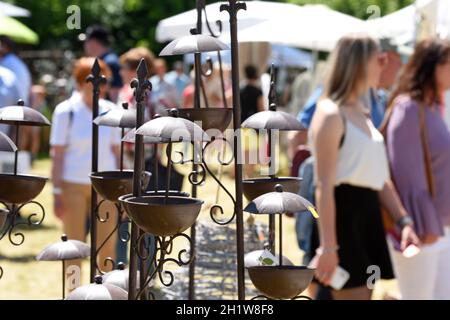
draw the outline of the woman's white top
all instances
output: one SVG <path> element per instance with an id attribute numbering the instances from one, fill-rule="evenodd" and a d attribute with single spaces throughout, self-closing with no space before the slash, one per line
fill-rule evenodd
<path id="1" fill-rule="evenodd" d="M 382 190 L 385 184 L 390 178 L 389 166 L 385 144 L 383 135 L 374 127 L 373 122 L 368 119 L 367 122 L 371 132 L 371 136 L 355 125 L 350 120 L 345 119 L 345 134 L 343 143 L 339 151 L 337 165 L 335 185 L 349 184 L 353 186 L 367 188 L 379 191 Z"/>
<path id="2" fill-rule="evenodd" d="M 74 93 L 69 99 L 64 101 L 57 106 L 53 114 L 50 141 L 51 146 L 66 146 L 64 159 L 63 174 L 63 181 L 80 184 L 90 184 L 89 174 L 91 173 L 92 133 L 92 111 L 83 101 L 80 94 Z M 112 145 L 120 145 L 120 129 L 102 126 L 99 129 L 98 171 L 107 171 L 117 169 L 117 165 L 112 149 Z M 102 113 L 108 110 L 116 107 L 113 103 L 101 99 L 99 102 L 99 112 Z M 70 115 L 72 112 L 72 120 Z"/>

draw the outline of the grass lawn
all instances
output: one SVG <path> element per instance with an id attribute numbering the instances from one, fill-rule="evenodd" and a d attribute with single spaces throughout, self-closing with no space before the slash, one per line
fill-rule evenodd
<path id="1" fill-rule="evenodd" d="M 0 299 L 61 299 L 61 262 L 36 262 L 35 257 L 45 246 L 59 240 L 62 233 L 62 227 L 58 219 L 53 215 L 51 190 L 52 186 L 50 181 L 36 200 L 46 208 L 46 216 L 42 226 L 34 229 L 24 229 L 25 241 L 23 245 L 18 247 L 11 245 L 6 236 L 0 243 L 0 265 L 4 271 L 3 277 L 0 281 Z M 302 254 L 297 245 L 294 224 L 294 219 L 285 218 L 283 226 L 284 234 L 284 254 L 295 263 L 299 265 Z M 209 219 L 209 212 L 206 208 L 215 203 L 217 185 L 213 179 L 208 178 L 203 186 L 199 188 L 198 197 L 205 200 L 204 209 L 199 219 Z M 375 298 L 381 298 L 385 292 L 396 294 L 397 290 L 395 281 L 384 281 L 375 289 Z M 34 164 L 33 173 L 48 177 L 50 173 L 50 160 L 39 160 Z M 226 171 L 220 181 L 230 190 L 234 191 L 234 182 Z M 227 212 L 231 212 L 232 204 L 223 192 L 221 192 L 219 203 L 223 205 Z M 86 285 L 89 281 L 89 263 L 87 259 L 83 265 L 82 283 Z M 190 192 L 190 186 L 187 179 L 184 184 L 185 191 Z M 185 167 L 179 170 L 187 173 Z"/>

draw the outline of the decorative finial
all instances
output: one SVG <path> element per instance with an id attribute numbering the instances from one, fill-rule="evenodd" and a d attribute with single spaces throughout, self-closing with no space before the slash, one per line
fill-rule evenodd
<path id="1" fill-rule="evenodd" d="M 169 115 L 172 117 L 178 117 L 178 110 L 176 108 L 172 108 L 169 112 Z"/>
<path id="2" fill-rule="evenodd" d="M 94 279 L 94 283 L 99 284 L 99 285 L 103 284 L 103 279 L 101 275 L 96 275 Z"/>
<path id="3" fill-rule="evenodd" d="M 68 238 L 66 234 L 64 234 L 61 236 L 61 240 L 64 242 L 68 241 Z"/>
<path id="4" fill-rule="evenodd" d="M 241 10 L 247 10 L 247 6 L 245 2 L 239 2 L 235 0 L 228 0 L 229 4 L 222 4 L 220 7 L 220 12 L 224 11 L 228 11 L 230 15 L 236 17 L 238 11 Z"/>
<path id="5" fill-rule="evenodd" d="M 86 82 L 91 82 L 93 86 L 95 92 L 98 93 L 99 91 L 100 85 L 108 83 L 107 82 L 107 80 L 105 76 L 101 74 L 101 70 L 98 58 L 96 58 L 94 62 L 93 66 L 91 70 L 91 74 L 87 77 Z"/>
<path id="6" fill-rule="evenodd" d="M 275 187 L 276 192 L 280 192 L 279 193 L 283 192 L 283 186 L 281 184 L 277 184 Z"/>
<path id="7" fill-rule="evenodd" d="M 139 103 L 143 102 L 146 96 L 147 89 L 148 90 L 152 90 L 152 86 L 151 82 L 147 79 L 148 73 L 148 69 L 146 63 L 144 59 L 141 59 L 136 71 L 137 75 L 137 79 L 133 79 L 131 82 L 131 88 L 135 89 L 134 94 L 137 103 Z"/>
<path id="8" fill-rule="evenodd" d="M 17 105 L 22 107 L 26 105 L 25 104 L 23 100 L 21 99 L 20 98 L 17 102 Z"/>
<path id="9" fill-rule="evenodd" d="M 121 271 L 125 270 L 125 264 L 123 262 L 119 262 L 117 266 L 118 270 L 122 270 Z"/>

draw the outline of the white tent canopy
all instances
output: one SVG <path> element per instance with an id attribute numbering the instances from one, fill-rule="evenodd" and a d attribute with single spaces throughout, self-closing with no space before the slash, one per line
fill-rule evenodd
<path id="1" fill-rule="evenodd" d="M 314 62 L 314 58 L 312 54 L 308 52 L 298 49 L 287 46 L 272 44 L 271 47 L 271 54 L 269 58 L 268 63 L 263 69 L 265 69 L 273 64 L 279 67 L 284 67 L 301 68 L 312 69 Z M 221 58 L 223 63 L 227 64 L 231 64 L 231 53 L 229 50 L 221 51 Z M 217 53 L 212 52 L 210 53 L 202 55 L 202 64 L 206 61 L 207 57 L 211 58 L 212 62 L 214 63 L 218 61 Z M 194 63 L 194 57 L 191 53 L 184 56 L 184 62 L 189 65 Z"/>
<path id="2" fill-rule="evenodd" d="M 240 30 L 238 37 L 238 42 L 267 42 L 286 45 L 308 49 L 323 51 L 331 51 L 341 37 L 347 34 L 357 32 L 364 32 L 366 27 L 364 21 L 331 9 L 323 5 L 306 5 L 304 6 L 294 6 L 288 11 L 279 16 L 272 15 L 268 20 L 247 28 Z M 221 39 L 226 42 L 230 40 L 228 34 L 224 34 Z"/>
<path id="3" fill-rule="evenodd" d="M 17 17 L 29 17 L 31 12 L 25 9 L 8 3 L 0 1 L 0 15 L 6 16 Z"/>
<path id="4" fill-rule="evenodd" d="M 242 10 L 237 13 L 239 30 L 240 30 L 274 17 L 278 17 L 282 16 L 297 6 L 292 4 L 261 1 L 247 1 L 247 11 Z M 190 34 L 190 29 L 196 27 L 197 17 L 197 11 L 195 9 L 161 20 L 158 24 L 156 31 L 156 40 L 160 42 L 167 42 Z M 222 21 L 223 34 L 229 33 L 229 14 L 225 11 L 220 13 L 220 6 L 225 2 L 219 2 L 210 4 L 205 7 L 207 17 L 211 27 L 215 33 L 218 29 L 215 21 Z M 203 11 L 203 33 L 207 33 L 207 30 L 205 13 Z"/>
<path id="5" fill-rule="evenodd" d="M 391 38 L 396 44 L 401 45 L 410 44 L 414 43 L 417 38 L 421 39 L 427 37 L 438 36 L 446 38 L 450 38 L 450 0 L 419 0 L 414 4 L 393 13 L 380 18 L 370 20 L 366 22 L 369 33 L 379 38 Z"/>
<path id="6" fill-rule="evenodd" d="M 368 20 L 366 23 L 368 33 L 378 38 L 391 38 L 395 44 L 400 45 L 406 44 L 412 42 L 415 37 L 416 21 L 415 17 L 416 13 L 416 9 L 414 5 L 410 5 L 400 10 L 382 17 Z"/>

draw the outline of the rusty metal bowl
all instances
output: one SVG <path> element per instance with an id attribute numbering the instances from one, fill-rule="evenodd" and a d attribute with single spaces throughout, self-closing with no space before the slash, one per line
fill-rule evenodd
<path id="1" fill-rule="evenodd" d="M 178 197 L 168 196 L 166 204 L 164 196 L 153 196 L 131 197 L 124 196 L 119 198 L 130 218 L 143 230 L 154 235 L 163 237 L 175 235 L 184 231 L 191 227 L 195 222 L 200 212 L 203 201 L 198 199 L 182 197 Z"/>
<path id="2" fill-rule="evenodd" d="M 47 178 L 29 175 L 0 174 L 0 201 L 13 204 L 21 204 L 26 203 L 34 199 L 40 194 L 44 187 L 48 179 Z"/>
<path id="3" fill-rule="evenodd" d="M 185 197 L 189 198 L 190 196 L 190 194 L 189 193 L 175 190 L 171 190 L 170 192 L 169 190 L 169 196 L 172 197 Z M 159 191 L 147 191 L 145 194 L 145 196 L 165 196 L 166 192 L 167 191 L 161 190 L 157 190 Z"/>
<path id="4" fill-rule="evenodd" d="M 276 185 L 278 184 L 282 185 L 284 191 L 293 193 L 297 194 L 299 190 L 302 179 L 293 177 L 282 177 L 272 178 L 269 177 L 265 178 L 259 178 L 244 180 L 243 183 L 243 192 L 246 198 L 250 201 L 254 200 L 260 196 L 267 193 L 273 192 Z"/>
<path id="5" fill-rule="evenodd" d="M 124 171 L 112 171 L 98 172 L 90 174 L 90 178 L 93 186 L 97 193 L 107 200 L 114 202 L 118 202 L 118 199 L 120 196 L 128 194 L 132 192 L 133 182 L 133 170 L 126 170 Z M 150 181 L 151 173 L 145 172 L 144 186 L 147 187 Z"/>
<path id="6" fill-rule="evenodd" d="M 233 111 L 231 108 L 206 108 L 196 109 L 191 108 L 187 109 L 178 109 L 178 113 L 179 117 L 189 120 L 193 122 L 201 122 L 201 127 L 204 131 L 212 129 L 216 129 L 223 133 L 227 129 L 232 119 Z"/>
<path id="7" fill-rule="evenodd" d="M 170 190 L 168 194 L 170 198 L 171 197 L 185 197 L 189 198 L 190 196 L 190 194 L 186 192 L 174 190 Z M 160 190 L 156 191 L 146 191 L 144 195 L 143 193 L 143 196 L 165 196 L 166 192 L 165 190 Z M 119 201 L 123 201 L 125 200 L 133 197 L 133 194 L 129 193 L 131 194 L 127 194 L 120 197 Z"/>
<path id="8" fill-rule="evenodd" d="M 278 300 L 287 299 L 292 299 L 301 294 L 310 284 L 314 275 L 314 269 L 310 269 L 302 266 L 258 266 L 247 268 L 251 280 L 255 287 L 262 293 L 269 298 Z"/>
<path id="9" fill-rule="evenodd" d="M 9 212 L 10 211 L 6 209 L 0 208 L 0 230 L 2 230 L 6 223 L 8 216 Z"/>

